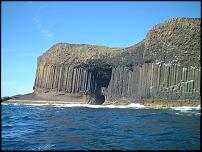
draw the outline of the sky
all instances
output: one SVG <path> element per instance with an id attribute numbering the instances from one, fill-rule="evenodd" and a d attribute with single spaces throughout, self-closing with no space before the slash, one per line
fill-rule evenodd
<path id="1" fill-rule="evenodd" d="M 200 1 L 196 2 L 145 2 L 97 2 L 64 2 L 37 2 L 27 1 L 16 2 L 1 2 L 1 96 L 10 96 L 18 94 L 23 94 L 33 92 L 33 88 L 37 64 L 37 57 L 41 55 L 49 48 L 56 43 L 60 42 L 90 44 L 102 45 L 112 47 L 127 47 L 135 44 L 144 39 L 148 31 L 155 25 L 163 22 L 171 18 L 180 17 L 201 18 L 201 12 Z"/>

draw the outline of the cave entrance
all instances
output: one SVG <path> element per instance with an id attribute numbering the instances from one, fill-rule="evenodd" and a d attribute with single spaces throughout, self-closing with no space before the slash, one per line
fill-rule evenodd
<path id="1" fill-rule="evenodd" d="M 93 91 L 92 93 L 95 95 L 96 99 L 96 104 L 101 104 L 105 102 L 105 97 L 102 93 L 102 89 L 103 87 L 107 88 L 110 82 L 112 73 L 112 65 L 109 64 L 101 59 L 92 59 L 87 63 L 82 65 L 82 67 L 86 69 L 91 72 L 94 78 Z"/>
<path id="2" fill-rule="evenodd" d="M 96 99 L 97 103 L 100 104 L 104 103 L 105 101 L 105 97 L 106 96 L 102 95 L 102 89 L 103 87 L 107 88 L 110 82 L 112 73 L 112 68 L 108 65 L 109 66 L 104 66 L 97 68 L 96 67 L 93 71 L 93 74 L 95 78 L 96 84 L 97 84 L 96 87 L 95 91 Z"/>

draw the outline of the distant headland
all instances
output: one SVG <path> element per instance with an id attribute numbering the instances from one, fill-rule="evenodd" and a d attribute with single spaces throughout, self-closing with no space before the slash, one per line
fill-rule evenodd
<path id="1" fill-rule="evenodd" d="M 33 93 L 11 97 L 7 100 L 10 102 L 24 101 L 25 102 L 38 102 L 42 101 L 46 102 L 65 103 L 70 103 L 107 104 L 118 104 L 141 103 L 146 105 L 159 104 L 170 106 L 183 105 L 188 105 L 195 106 L 200 103 L 200 78 L 201 70 L 200 61 L 201 39 L 201 19 L 197 18 L 174 18 L 153 27 L 147 34 L 144 40 L 132 46 L 124 48 L 112 48 L 104 46 L 81 44 L 58 43 L 54 45 L 42 55 L 37 58 L 37 66 L 35 82 L 33 89 Z"/>

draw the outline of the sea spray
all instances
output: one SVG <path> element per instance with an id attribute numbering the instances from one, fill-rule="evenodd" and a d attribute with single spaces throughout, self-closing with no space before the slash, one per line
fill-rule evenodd
<path id="1" fill-rule="evenodd" d="M 141 104 L 137 103 L 133 103 L 126 105 L 112 105 L 114 104 L 106 105 L 96 105 L 75 103 L 0 103 L 3 105 L 7 105 L 11 104 L 16 105 L 23 105 L 40 106 L 44 106 L 61 107 L 67 107 L 69 108 L 74 107 L 78 107 L 95 108 L 107 108 L 111 109 L 116 108 L 125 109 L 123 108 L 138 109 L 170 109 L 179 111 L 184 112 L 190 111 L 193 110 L 200 110 L 201 108 L 199 104 L 197 107 L 186 106 L 176 107 L 160 107 L 156 106 L 156 107 L 145 106 Z"/>
<path id="2" fill-rule="evenodd" d="M 171 109 L 178 110 L 182 112 L 185 112 L 193 110 L 200 110 L 201 108 L 199 104 L 197 107 L 186 106 L 176 107 L 171 107 Z"/>

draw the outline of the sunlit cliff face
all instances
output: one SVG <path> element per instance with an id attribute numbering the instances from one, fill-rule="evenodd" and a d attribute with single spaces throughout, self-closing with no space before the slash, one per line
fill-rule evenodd
<path id="1" fill-rule="evenodd" d="M 200 19 L 175 18 L 157 25 L 149 31 L 145 39 L 137 44 L 127 48 L 111 48 L 103 46 L 99 46 L 82 44 L 78 44 L 58 43 L 45 52 L 43 55 L 38 58 L 38 64 L 34 89 L 36 94 L 40 96 L 40 92 L 50 93 L 53 92 L 57 93 L 62 92 L 65 94 L 75 94 L 81 96 L 88 96 L 87 102 L 98 104 L 103 103 L 106 99 L 111 100 L 115 100 L 119 98 L 125 97 L 133 101 L 145 98 L 158 98 L 171 99 L 175 100 L 180 99 L 199 98 L 200 70 Z"/>

